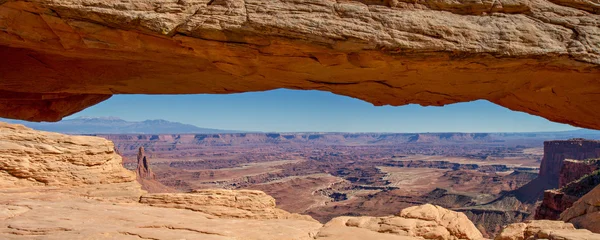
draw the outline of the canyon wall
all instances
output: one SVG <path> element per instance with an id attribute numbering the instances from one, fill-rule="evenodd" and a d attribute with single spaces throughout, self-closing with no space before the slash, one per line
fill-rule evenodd
<path id="1" fill-rule="evenodd" d="M 544 219 L 555 220 L 560 218 L 561 213 L 562 213 L 569 208 L 580 198 L 592 190 L 596 186 L 600 184 L 600 171 L 598 170 L 600 167 L 600 161 L 596 159 L 582 160 L 569 160 L 565 160 L 560 172 L 559 183 L 559 189 L 545 190 L 542 202 L 535 212 L 535 219 Z"/>
<path id="2" fill-rule="evenodd" d="M 600 169 L 600 161 L 594 160 L 581 161 L 577 160 L 567 159 L 563 161 L 563 166 L 560 171 L 559 184 L 558 188 L 561 188 L 572 182 L 573 182 L 599 169 Z"/>
<path id="3" fill-rule="evenodd" d="M 544 156 L 541 163 L 539 177 L 544 179 L 551 183 L 554 188 L 559 187 L 560 175 L 564 160 L 567 159 L 581 160 L 600 157 L 600 141 L 580 139 L 571 139 L 563 141 L 562 140 L 554 141 L 550 141 L 544 142 Z"/>
<path id="4" fill-rule="evenodd" d="M 2 0 L 0 4 L 0 116 L 35 121 L 54 121 L 105 100 L 114 94 L 160 94 L 229 93 L 267 90 L 280 88 L 327 91 L 360 99 L 379 105 L 398 105 L 415 104 L 434 106 L 484 99 L 511 109 L 544 117 L 550 120 L 599 130 L 600 100 L 596 97 L 600 89 L 600 39 L 598 5 L 592 1 L 550 0 L 482 1 L 477 2 L 453 1 L 332 1 L 196 0 L 176 1 L 154 0 L 121 2 L 94 0 Z"/>

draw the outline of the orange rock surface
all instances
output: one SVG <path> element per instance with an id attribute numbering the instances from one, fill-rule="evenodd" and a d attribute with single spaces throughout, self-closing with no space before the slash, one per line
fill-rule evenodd
<path id="1" fill-rule="evenodd" d="M 517 111 L 522 111 L 572 125 L 600 129 L 600 99 L 596 97 L 600 91 L 600 18 L 597 4 L 590 1 L 559 0 L 467 1 L 433 0 L 412 1 L 320 0 L 307 1 L 221 0 L 138 0 L 123 2 L 100 0 L 1 0 L 0 9 L 0 116 L 37 121 L 54 121 L 104 100 L 114 94 L 173 94 L 246 92 L 281 88 L 322 90 L 358 98 L 379 105 L 403 105 L 411 103 L 436 106 L 479 99 L 485 99 Z"/>

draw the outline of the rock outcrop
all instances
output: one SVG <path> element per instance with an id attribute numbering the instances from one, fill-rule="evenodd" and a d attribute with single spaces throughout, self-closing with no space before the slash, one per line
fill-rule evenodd
<path id="1" fill-rule="evenodd" d="M 559 183 L 559 189 L 547 190 L 544 193 L 543 201 L 536 210 L 534 219 L 544 219 L 555 220 L 559 219 L 561 213 L 572 206 L 578 199 L 592 190 L 596 185 L 600 184 L 600 176 L 598 176 L 596 172 L 600 165 L 600 161 L 593 159 L 581 161 L 577 160 L 565 160 L 560 172 Z"/>
<path id="2" fill-rule="evenodd" d="M 140 202 L 154 206 L 172 208 L 178 208 L 191 210 L 204 213 L 223 218 L 264 219 L 298 219 L 311 221 L 315 221 L 311 217 L 303 215 L 289 213 L 276 207 L 275 199 L 261 191 L 251 190 L 233 190 L 211 189 L 205 189 L 201 190 L 196 190 L 189 193 L 146 194 L 141 197 Z"/>
<path id="3" fill-rule="evenodd" d="M 567 159 L 563 161 L 563 166 L 561 169 L 559 177 L 559 188 L 563 187 L 574 181 L 578 180 L 588 174 L 592 173 L 600 168 L 600 160 L 595 159 L 591 159 L 583 161 L 579 160 Z"/>
<path id="4" fill-rule="evenodd" d="M 568 195 L 564 193 L 559 190 L 545 190 L 542 202 L 538 207 L 535 212 L 534 219 L 542 220 L 540 219 L 556 220 L 560 218 L 560 214 L 567 209 L 573 205 L 579 198 L 575 196 Z"/>
<path id="5" fill-rule="evenodd" d="M 317 234 L 317 238 L 331 239 L 335 236 L 340 234 L 345 237 L 336 239 L 395 239 L 388 234 L 407 237 L 420 237 L 426 239 L 483 239 L 482 235 L 463 213 L 456 212 L 429 204 L 411 207 L 402 210 L 397 216 L 383 217 L 338 217 L 333 219 L 324 226 Z"/>
<path id="6" fill-rule="evenodd" d="M 136 177 L 137 181 L 141 184 L 142 189 L 151 193 L 160 193 L 177 192 L 177 190 L 164 185 L 157 180 L 155 173 L 151 170 L 149 160 L 146 155 L 145 151 L 143 147 L 139 147 L 137 156 Z"/>
<path id="7" fill-rule="evenodd" d="M 576 229 L 572 224 L 559 221 L 541 220 L 537 220 L 533 221 L 527 221 L 523 223 L 517 223 L 509 225 L 505 228 L 502 231 L 494 240 L 532 240 L 537 239 L 560 240 L 587 240 L 600 239 L 600 235 L 596 234 L 584 229 Z"/>
<path id="8" fill-rule="evenodd" d="M 564 161 L 567 159 L 582 160 L 600 157 L 600 141 L 581 139 L 572 139 L 568 140 L 562 140 L 548 141 L 544 142 L 544 155 L 541 163 L 538 177 L 520 188 L 509 193 L 515 196 L 522 202 L 532 204 L 542 199 L 545 190 L 554 189 L 558 188 Z"/>
<path id="9" fill-rule="evenodd" d="M 109 98 L 113 94 L 165 94 L 226 93 L 269 90 L 279 88 L 323 90 L 354 97 L 379 105 L 403 105 L 411 103 L 436 106 L 479 99 L 485 99 L 517 111 L 523 111 L 555 121 L 583 127 L 600 129 L 600 100 L 596 97 L 600 89 L 600 46 L 598 4 L 593 1 L 553 0 L 477 1 L 370 1 L 360 0 L 338 1 L 189 0 L 181 1 L 150 0 L 121 2 L 94 0 L 1 0 L 0 5 L 0 116 L 30 120 L 56 120 Z"/>
<path id="10" fill-rule="evenodd" d="M 155 180 L 156 178 L 155 174 L 154 173 L 150 168 L 149 162 L 145 154 L 144 148 L 140 147 L 138 151 L 137 160 L 137 170 L 136 168 L 137 176 L 138 178 L 150 180 Z"/>
<path id="11" fill-rule="evenodd" d="M 573 223 L 576 227 L 580 228 L 584 228 L 596 233 L 600 233 L 600 185 L 598 186 L 575 202 L 572 207 L 564 211 L 560 216 L 560 220 L 569 222 Z"/>
<path id="12" fill-rule="evenodd" d="M 600 141 L 581 139 L 571 139 L 569 140 L 557 140 L 544 142 L 544 156 L 541 163 L 539 177 L 551 181 L 554 188 L 559 187 L 559 181 L 561 178 L 561 169 L 563 168 L 563 164 L 566 159 L 582 160 L 600 157 Z M 566 168 L 565 171 L 569 171 Z"/>
<path id="13" fill-rule="evenodd" d="M 20 125 L 7 124 L 0 122 L 0 188 L 10 188 L 44 186 L 52 186 L 59 187 L 95 185 L 117 183 L 129 183 L 135 181 L 135 174 L 122 167 L 122 158 L 115 153 L 113 143 L 105 139 L 98 137 L 71 136 L 56 133 L 36 131 Z"/>

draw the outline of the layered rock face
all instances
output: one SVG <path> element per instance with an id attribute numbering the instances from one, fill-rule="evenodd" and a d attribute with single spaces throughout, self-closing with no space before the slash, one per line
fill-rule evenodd
<path id="1" fill-rule="evenodd" d="M 572 139 L 563 141 L 561 140 L 544 142 L 544 156 L 541 163 L 539 177 L 551 181 L 555 188 L 559 186 L 560 175 L 564 160 L 567 159 L 581 160 L 600 157 L 600 141 L 580 139 Z M 570 171 L 570 169 L 564 169 L 566 171 Z M 567 177 L 566 172 L 563 176 Z"/>
<path id="2" fill-rule="evenodd" d="M 150 0 L 122 2 L 90 0 L 2 0 L 0 7 L 0 70 L 3 80 L 0 84 L 0 117 L 54 121 L 104 100 L 114 94 L 232 93 L 282 88 L 323 90 L 354 97 L 379 105 L 403 105 L 411 103 L 436 106 L 479 99 L 485 99 L 514 110 L 526 112 L 559 122 L 599 129 L 600 101 L 596 96 L 599 91 L 600 39 L 598 5 L 592 1 L 555 0 L 479 1 L 366 1 L 362 0 L 336 1 L 189 0 L 183 1 Z"/>
<path id="3" fill-rule="evenodd" d="M 138 150 L 136 172 L 136 176 L 137 182 L 141 184 L 142 189 L 151 193 L 160 193 L 177 192 L 177 190 L 171 188 L 164 185 L 156 180 L 156 176 L 154 172 L 150 169 L 150 161 L 147 157 L 145 151 L 143 147 L 140 147 Z"/>
<path id="4" fill-rule="evenodd" d="M 127 183 L 135 181 L 135 174 L 123 168 L 121 157 L 115 153 L 113 143 L 103 138 L 95 137 L 70 136 L 56 133 L 35 131 L 20 125 L 13 125 L 0 122 L 0 188 L 9 188 L 43 186 L 62 186 L 60 187 L 95 185 L 117 183 Z"/>
<path id="5" fill-rule="evenodd" d="M 536 210 L 534 219 L 547 219 L 554 220 L 559 219 L 561 213 L 572 206 L 578 199 L 592 190 L 596 185 L 600 184 L 600 172 L 596 172 L 600 166 L 600 161 L 595 159 L 581 161 L 579 160 L 565 160 L 560 171 L 559 184 L 559 189 L 547 190 L 545 191 L 542 203 Z"/>
<path id="6" fill-rule="evenodd" d="M 140 202 L 153 206 L 186 209 L 209 214 L 220 217 L 227 218 L 262 219 L 297 219 L 310 220 L 314 221 L 311 217 L 297 214 L 292 214 L 280 209 L 276 209 L 275 199 L 261 191 L 249 190 L 228 190 L 204 189 L 202 190 L 195 190 L 190 193 L 168 194 L 148 194 L 141 197 Z"/>
<path id="7" fill-rule="evenodd" d="M 560 216 L 560 220 L 569 222 L 573 223 L 576 227 L 588 229 L 596 233 L 600 233 L 600 184 L 587 194 L 575 202 L 572 207 L 564 211 Z"/>
<path id="8" fill-rule="evenodd" d="M 596 160 L 586 161 L 567 159 L 563 162 L 563 167 L 561 168 L 559 180 L 559 189 L 574 181 L 578 180 L 586 175 L 592 173 L 600 168 L 600 161 Z"/>
<path id="9" fill-rule="evenodd" d="M 145 152 L 143 147 L 140 147 L 138 152 L 137 159 L 137 175 L 139 178 L 151 180 L 155 180 L 156 178 L 155 174 L 154 173 L 150 168 L 150 166 L 147 158 L 146 157 Z"/>

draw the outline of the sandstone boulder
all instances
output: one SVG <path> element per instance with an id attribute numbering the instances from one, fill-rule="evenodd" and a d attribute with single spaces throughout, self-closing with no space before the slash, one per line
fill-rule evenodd
<path id="1" fill-rule="evenodd" d="M 483 239 L 482 235 L 463 213 L 456 212 L 429 204 L 406 208 L 399 213 L 399 216 L 381 217 L 341 217 L 335 218 L 329 222 L 317 233 L 317 237 L 322 237 L 327 239 L 340 233 L 349 232 L 348 239 L 364 239 L 371 236 L 375 239 L 403 239 L 407 237 L 416 237 L 428 239 Z"/>
<path id="2" fill-rule="evenodd" d="M 570 222 L 579 228 L 584 228 L 596 233 L 600 233 L 600 184 L 587 194 L 574 203 L 572 207 L 564 211 L 560 216 L 560 220 Z"/>
<path id="3" fill-rule="evenodd" d="M 591 240 L 600 239 L 600 234 L 596 234 L 584 229 L 576 229 L 573 224 L 560 221 L 542 220 L 535 220 L 531 221 L 527 221 L 523 223 L 517 223 L 511 224 L 504 228 L 500 234 L 494 240 L 532 240 L 537 239 L 560 240 Z"/>

